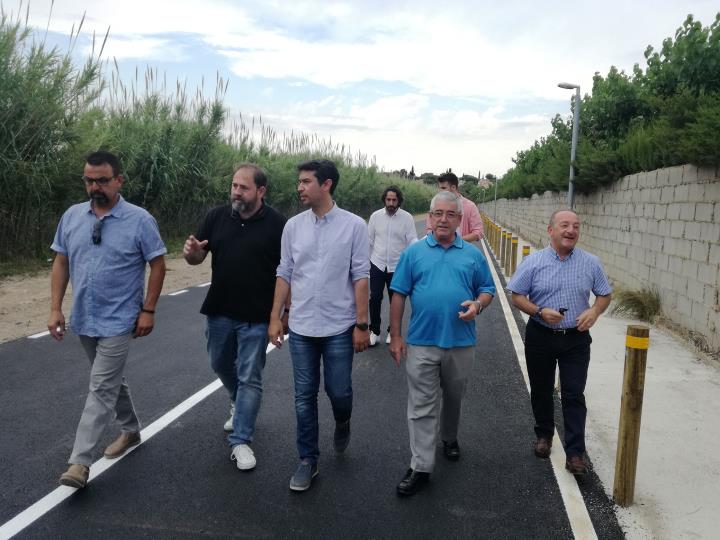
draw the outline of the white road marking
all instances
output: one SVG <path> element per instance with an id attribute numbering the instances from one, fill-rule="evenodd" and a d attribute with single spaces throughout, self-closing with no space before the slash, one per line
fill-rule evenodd
<path id="1" fill-rule="evenodd" d="M 6 540 L 17 534 L 57 506 L 77 491 L 76 487 L 60 486 L 42 498 L 0 527 L 0 540 Z M 150 439 L 192 408 L 217 390 L 222 387 L 221 380 L 217 379 L 179 404 L 147 427 L 141 431 L 142 444 L 146 444 Z M 91 466 L 88 482 L 92 481 L 108 469 L 115 465 L 141 445 L 129 449 L 123 456 L 110 460 L 102 457 Z M 265 352 L 269 353 L 276 348 L 273 344 L 269 344 Z M 284 335 L 284 341 L 288 340 L 288 335 Z"/>
<path id="2" fill-rule="evenodd" d="M 50 335 L 50 333 L 49 331 L 46 331 L 38 333 L 28 336 L 28 339 L 37 339 L 44 336 Z"/>
<path id="3" fill-rule="evenodd" d="M 583 498 L 576 481 L 572 475 L 565 471 L 566 453 L 556 430 L 553 439 L 551 462 L 575 539 L 590 540 L 596 540 L 597 536 L 593 525 L 591 521 Z M 507 297 L 491 259 L 486 243 L 481 241 L 482 248 L 488 261 L 496 289 L 496 296 L 500 301 L 507 324 L 513 343 L 516 355 L 528 392 L 530 391 L 529 381 L 524 358 L 524 345 Z"/>
<path id="4" fill-rule="evenodd" d="M 184 289 L 171 293 L 170 293 L 166 296 L 175 296 L 189 292 L 188 291 L 188 289 Z"/>
<path id="5" fill-rule="evenodd" d="M 206 282 L 196 286 L 199 288 L 203 288 L 208 286 L 212 283 L 210 282 Z"/>

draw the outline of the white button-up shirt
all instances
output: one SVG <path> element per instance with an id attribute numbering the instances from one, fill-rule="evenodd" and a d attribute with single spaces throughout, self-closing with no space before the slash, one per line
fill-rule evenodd
<path id="1" fill-rule="evenodd" d="M 417 235 L 414 221 L 411 214 L 400 208 L 391 216 L 384 207 L 374 212 L 369 219 L 368 225 L 370 244 L 370 261 L 379 269 L 390 273 L 394 272 L 400 256 L 403 250 L 417 240 Z"/>

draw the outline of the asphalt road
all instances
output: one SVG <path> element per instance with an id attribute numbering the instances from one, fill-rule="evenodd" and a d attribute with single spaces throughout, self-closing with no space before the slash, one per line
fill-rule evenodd
<path id="1" fill-rule="evenodd" d="M 264 376 L 265 389 L 253 447 L 259 463 L 254 471 L 240 472 L 233 464 L 222 427 L 229 407 L 225 390 L 217 390 L 117 464 L 22 531 L 16 538 L 204 538 L 573 538 L 551 464 L 532 455 L 533 425 L 529 399 L 498 300 L 478 318 L 478 354 L 465 401 L 459 439 L 463 456 L 458 463 L 447 462 L 440 456 L 429 486 L 413 498 L 399 499 L 394 490 L 410 461 L 405 413 L 407 392 L 404 369 L 395 367 L 384 344 L 355 356 L 353 378 L 355 391 L 351 444 L 343 455 L 335 455 L 332 448 L 333 419 L 326 396 L 320 392 L 320 473 L 309 492 L 297 494 L 287 488 L 297 463 L 291 363 L 286 346 L 269 354 Z M 33 340 L 25 338 L 0 345 L 0 503 L 0 526 L 57 487 L 58 475 L 64 471 L 87 390 L 88 363 L 76 337 L 69 334 L 61 344 L 47 336 Z M 126 373 L 138 413 L 145 426 L 215 379 L 207 360 L 200 305 L 207 289 L 193 288 L 183 295 L 161 297 L 155 332 L 132 345 Z M 580 486 L 599 538 L 622 538 L 612 507 L 593 475 Z M 107 431 L 105 443 L 115 439 L 117 426 Z"/>

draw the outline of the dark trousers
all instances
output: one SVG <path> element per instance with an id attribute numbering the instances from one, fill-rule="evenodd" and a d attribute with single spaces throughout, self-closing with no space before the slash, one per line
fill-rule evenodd
<path id="1" fill-rule="evenodd" d="M 589 332 L 552 333 L 531 318 L 526 326 L 525 347 L 526 362 L 531 391 L 531 403 L 536 424 L 535 429 L 536 436 L 552 438 L 554 431 L 554 407 L 553 396 L 556 365 L 559 369 L 561 389 L 561 402 L 564 422 L 565 450 L 568 457 L 584 455 L 585 449 L 585 440 L 584 436 L 587 411 L 584 394 L 590 357 L 590 345 L 592 341 Z"/>
<path id="2" fill-rule="evenodd" d="M 370 297 L 369 301 L 370 321 L 370 330 L 377 335 L 380 335 L 381 323 L 381 308 L 383 297 L 383 290 L 387 288 L 390 301 L 392 298 L 393 292 L 390 288 L 391 281 L 394 273 L 389 272 L 380 269 L 371 263 L 370 274 Z"/>

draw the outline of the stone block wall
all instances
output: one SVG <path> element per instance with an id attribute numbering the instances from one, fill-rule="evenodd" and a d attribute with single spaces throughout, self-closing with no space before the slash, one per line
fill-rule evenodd
<path id="1" fill-rule="evenodd" d="M 626 176 L 611 185 L 588 195 L 576 194 L 575 208 L 582 220 L 580 247 L 599 256 L 610 278 L 618 285 L 632 290 L 654 285 L 659 291 L 665 316 L 691 330 L 703 335 L 712 349 L 720 351 L 720 171 L 716 168 L 699 168 L 690 164 Z M 497 212 L 496 222 L 539 247 L 547 244 L 547 221 L 553 211 L 566 205 L 566 193 L 547 192 L 528 199 L 500 200 L 479 205 L 481 211 L 491 217 Z"/>

